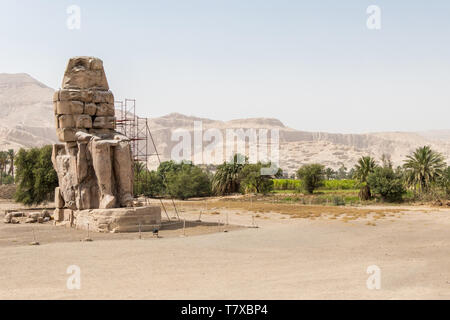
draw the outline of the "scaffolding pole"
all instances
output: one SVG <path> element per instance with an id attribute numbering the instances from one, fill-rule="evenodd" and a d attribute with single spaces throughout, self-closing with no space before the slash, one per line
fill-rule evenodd
<path id="1" fill-rule="evenodd" d="M 156 144 L 151 133 L 147 118 L 141 118 L 136 115 L 136 99 L 126 99 L 123 101 L 116 101 L 115 103 L 116 109 L 120 109 L 120 117 L 115 122 L 116 130 L 127 137 L 130 141 L 132 156 L 134 163 L 134 170 L 144 170 L 149 171 L 149 159 L 154 156 L 156 156 L 159 164 L 161 164 L 160 156 L 157 150 Z M 134 175 L 134 179 L 135 185 L 149 184 L 149 174 L 142 175 L 138 173 Z M 179 214 L 173 198 L 171 196 L 171 201 L 178 220 L 180 220 Z M 159 198 L 162 207 L 169 221 L 171 219 L 161 198 Z M 154 153 L 149 152 L 149 141 L 153 145 Z M 163 177 L 163 183 L 166 185 L 165 177 Z"/>

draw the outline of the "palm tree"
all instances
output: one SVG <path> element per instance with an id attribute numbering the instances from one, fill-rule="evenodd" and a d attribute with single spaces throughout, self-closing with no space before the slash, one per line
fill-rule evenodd
<path id="1" fill-rule="evenodd" d="M 408 185 L 414 187 L 415 192 L 418 185 L 419 191 L 421 193 L 429 191 L 432 183 L 436 182 L 442 175 L 446 167 L 445 159 L 442 154 L 432 150 L 430 146 L 425 146 L 416 149 L 412 155 L 407 156 L 407 160 L 405 160 L 404 167 L 406 171 L 406 178 Z"/>
<path id="2" fill-rule="evenodd" d="M 248 159 L 238 154 L 235 154 L 231 162 L 224 162 L 222 165 L 218 166 L 217 170 L 212 180 L 212 190 L 214 194 L 221 195 L 227 194 L 234 193 L 239 191 L 240 183 L 240 175 L 245 163 L 247 163 Z"/>
<path id="3" fill-rule="evenodd" d="M 367 183 L 367 180 L 370 173 L 374 172 L 376 165 L 375 159 L 369 156 L 365 156 L 360 158 L 355 166 L 354 178 L 355 178 L 361 183 L 361 188 L 359 194 L 360 199 L 365 200 L 369 200 L 371 197 L 371 192 L 370 188 Z"/>
<path id="4" fill-rule="evenodd" d="M 134 172 L 136 176 L 139 176 L 146 168 L 146 164 L 143 162 L 139 161 L 135 161 L 134 164 Z"/>

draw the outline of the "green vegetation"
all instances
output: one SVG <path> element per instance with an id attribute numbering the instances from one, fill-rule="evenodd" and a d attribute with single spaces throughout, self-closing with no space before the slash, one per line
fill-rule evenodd
<path id="1" fill-rule="evenodd" d="M 401 174 L 394 172 L 391 166 L 385 166 L 381 167 L 376 167 L 372 173 L 368 176 L 367 183 L 373 191 L 374 193 L 379 195 L 384 201 L 392 202 L 397 201 L 401 201 L 403 196 L 406 192 L 402 178 Z"/>
<path id="2" fill-rule="evenodd" d="M 54 194 L 54 190 L 58 185 L 57 175 L 51 162 L 52 146 L 45 146 L 41 148 L 33 148 L 28 150 L 20 149 L 15 158 L 16 174 L 15 181 L 16 179 L 17 188 L 15 196 L 15 200 L 26 205 L 33 205 L 48 201 L 52 199 Z"/>
<path id="3" fill-rule="evenodd" d="M 428 200 L 450 199 L 450 167 L 446 164 L 443 156 L 426 146 L 417 149 L 413 154 L 407 157 L 404 165 L 394 169 L 388 154 L 381 158 L 382 166 L 377 165 L 374 158 L 368 156 L 360 158 L 354 168 L 349 171 L 343 166 L 337 171 L 326 167 L 323 172 L 324 181 L 318 180 L 319 187 L 313 188 L 314 198 L 305 202 L 330 203 L 337 204 L 358 202 L 360 200 L 367 202 L 373 200 L 380 200 L 390 202 L 413 201 L 417 199 Z M 297 193 L 309 190 L 305 186 L 309 183 L 300 179 L 274 179 L 274 193 Z M 298 172 L 304 177 L 312 175 L 314 171 L 311 166 L 315 167 L 319 177 L 321 176 L 319 167 L 315 165 L 307 165 L 300 168 Z M 355 179 L 339 179 L 351 173 Z"/>
<path id="4" fill-rule="evenodd" d="M 442 176 L 439 181 L 439 185 L 443 190 L 448 198 L 450 198 L 450 166 L 448 166 L 446 170 L 443 172 Z"/>
<path id="5" fill-rule="evenodd" d="M 311 194 L 315 191 L 314 190 L 324 185 L 325 173 L 325 166 L 318 164 L 308 164 L 310 165 L 305 165 L 300 168 L 297 172 L 297 177 L 302 180 L 301 187 L 307 192 Z"/>
<path id="6" fill-rule="evenodd" d="M 209 196 L 211 192 L 210 178 L 207 172 L 196 166 L 188 162 L 177 163 L 173 161 L 167 161 L 161 163 L 156 171 L 150 171 L 140 164 L 135 164 L 135 182 L 134 187 L 135 191 L 135 195 L 143 195 L 151 197 L 166 197 L 168 196 L 180 199 L 186 199 L 192 197 L 198 197 Z"/>
<path id="7" fill-rule="evenodd" d="M 167 194 L 175 198 L 181 199 L 183 200 L 192 197 L 200 197 L 209 196 L 211 193 L 211 186 L 209 176 L 201 169 L 191 164 L 183 164 L 176 170 L 167 172 L 166 188 Z"/>
<path id="8" fill-rule="evenodd" d="M 265 175 L 261 175 L 261 169 L 270 167 L 270 163 L 268 164 L 262 164 L 260 161 L 256 164 L 246 164 L 243 168 L 241 174 L 242 178 L 241 183 L 241 191 L 244 193 L 259 193 L 266 194 L 269 192 L 273 191 L 273 181 L 270 176 Z"/>
<path id="9" fill-rule="evenodd" d="M 240 188 L 240 182 L 242 178 L 241 172 L 245 165 L 248 164 L 248 159 L 236 153 L 230 162 L 226 162 L 219 166 L 212 180 L 212 192 L 216 195 L 222 195 L 234 193 L 238 192 Z"/>
<path id="10" fill-rule="evenodd" d="M 375 168 L 377 167 L 374 159 L 370 156 L 366 156 L 360 158 L 355 166 L 355 171 L 354 176 L 359 182 L 361 186 L 359 195 L 360 199 L 365 200 L 369 200 L 371 197 L 371 192 L 369 184 L 367 182 L 369 175 L 374 172 Z"/>
<path id="11" fill-rule="evenodd" d="M 341 190 L 355 190 L 358 186 L 358 181 L 349 179 L 345 179 L 343 180 L 327 180 L 323 181 L 323 186 L 317 189 L 318 190 L 326 192 L 326 191 Z M 284 190 L 292 192 L 295 191 L 301 191 L 302 184 L 301 180 L 295 179 L 273 179 L 274 187 L 274 191 L 280 191 Z"/>
<path id="12" fill-rule="evenodd" d="M 290 179 L 273 179 L 273 184 L 274 190 L 287 190 L 291 191 L 296 190 L 300 190 L 301 186 L 301 182 L 300 180 Z"/>
<path id="13" fill-rule="evenodd" d="M 135 186 L 134 184 L 135 195 L 144 195 L 150 197 L 171 197 L 182 199 L 215 195 L 225 195 L 239 192 L 265 194 L 272 193 L 297 193 L 295 200 L 307 204 L 322 204 L 339 205 L 382 200 L 391 202 L 412 201 L 419 199 L 450 199 L 450 167 L 446 164 L 442 155 L 426 146 L 418 149 L 406 159 L 404 166 L 394 169 L 388 156 L 382 156 L 382 165 L 378 166 L 373 158 L 368 156 L 360 158 L 354 168 L 349 171 L 343 165 L 336 171 L 319 164 L 307 164 L 298 169 L 297 174 L 298 179 L 279 179 L 282 174 L 281 168 L 274 176 L 261 175 L 261 169 L 270 167 L 270 163 L 249 164 L 247 157 L 237 154 L 230 161 L 216 167 L 196 166 L 189 162 L 177 163 L 173 161 L 162 162 L 157 170 L 149 171 L 143 162 L 134 163 Z M 26 150 L 21 149 L 16 156 L 12 150 L 0 153 L 0 183 L 12 183 L 14 173 L 17 186 L 15 200 L 27 205 L 38 204 L 52 199 L 54 190 L 57 185 L 57 176 L 51 162 L 51 146 Z M 209 172 L 216 169 L 215 175 Z M 349 180 L 350 175 L 355 178 Z"/>
<path id="14" fill-rule="evenodd" d="M 404 167 L 406 171 L 406 181 L 409 186 L 420 193 L 429 193 L 432 185 L 438 181 L 444 175 L 444 171 L 446 168 L 446 164 L 443 156 L 439 153 L 434 151 L 428 146 L 424 146 L 415 150 L 415 151 L 412 155 L 408 156 L 405 162 Z"/>
<path id="15" fill-rule="evenodd" d="M 10 149 L 7 151 L 0 151 L 0 185 L 3 184 L 10 184 L 14 183 L 14 159 L 15 155 L 14 150 Z"/>
<path id="16" fill-rule="evenodd" d="M 324 184 L 323 189 L 328 190 L 353 190 L 357 188 L 359 183 L 355 180 L 349 179 L 344 179 L 342 180 L 328 180 L 324 181 Z"/>

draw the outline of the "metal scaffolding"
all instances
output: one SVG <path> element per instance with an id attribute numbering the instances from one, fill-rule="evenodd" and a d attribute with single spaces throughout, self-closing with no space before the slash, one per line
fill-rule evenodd
<path id="1" fill-rule="evenodd" d="M 149 167 L 148 163 L 151 156 L 156 156 L 160 165 L 162 163 L 155 143 L 148 124 L 148 119 L 139 117 L 136 114 L 136 99 L 126 99 L 123 101 L 116 101 L 115 106 L 116 110 L 120 110 L 119 117 L 116 117 L 115 124 L 116 130 L 130 139 L 131 148 L 134 165 L 134 170 L 144 170 L 149 171 Z M 149 174 L 134 174 L 135 185 L 149 184 Z M 178 220 L 180 220 L 178 212 L 173 198 L 170 198 Z M 162 207 L 168 219 L 170 219 L 165 206 L 161 198 L 159 198 Z M 149 149 L 149 143 L 150 141 L 154 151 L 153 154 Z M 162 182 L 166 185 L 166 180 Z"/>

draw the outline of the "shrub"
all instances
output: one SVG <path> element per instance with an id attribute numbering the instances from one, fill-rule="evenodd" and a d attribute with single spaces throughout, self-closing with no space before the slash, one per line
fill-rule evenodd
<path id="1" fill-rule="evenodd" d="M 162 196 L 165 192 L 165 187 L 163 182 L 163 178 L 155 171 L 142 170 L 144 171 L 136 172 L 135 173 L 134 191 L 135 195 L 144 195 L 149 197 Z"/>
<path id="2" fill-rule="evenodd" d="M 252 192 L 261 193 L 265 194 L 273 190 L 273 181 L 270 176 L 266 175 L 261 175 L 261 169 L 266 167 L 270 167 L 270 164 L 263 164 L 259 162 L 256 164 L 246 164 L 243 168 L 241 174 L 241 192 L 246 193 Z"/>
<path id="3" fill-rule="evenodd" d="M 399 201 L 402 199 L 402 195 L 406 192 L 403 182 L 402 177 L 398 174 L 390 167 L 376 167 L 373 173 L 369 174 L 367 182 L 371 189 L 374 193 L 380 195 L 383 200 L 388 201 Z"/>
<path id="4" fill-rule="evenodd" d="M 41 148 L 33 148 L 28 150 L 20 149 L 15 159 L 16 171 L 16 176 L 15 176 L 17 187 L 15 195 L 15 200 L 26 205 L 40 204 L 53 198 L 54 194 L 54 190 L 58 185 L 58 181 L 56 172 L 53 167 L 51 160 L 52 146 L 48 145 Z"/>
<path id="5" fill-rule="evenodd" d="M 177 170 L 170 171 L 166 173 L 166 188 L 168 194 L 173 197 L 183 200 L 192 197 L 198 197 L 209 196 L 211 193 L 211 185 L 209 177 L 202 169 L 191 164 L 184 164 Z"/>
<path id="6" fill-rule="evenodd" d="M 450 165 L 443 173 L 439 183 L 440 186 L 443 190 L 447 198 L 450 197 Z"/>
<path id="7" fill-rule="evenodd" d="M 311 194 L 315 191 L 314 190 L 324 185 L 323 180 L 324 182 L 325 175 L 324 171 L 325 169 L 323 165 L 317 164 L 308 164 L 310 165 L 305 165 L 300 168 L 297 172 L 298 178 L 302 180 L 302 188 L 307 192 Z"/>

